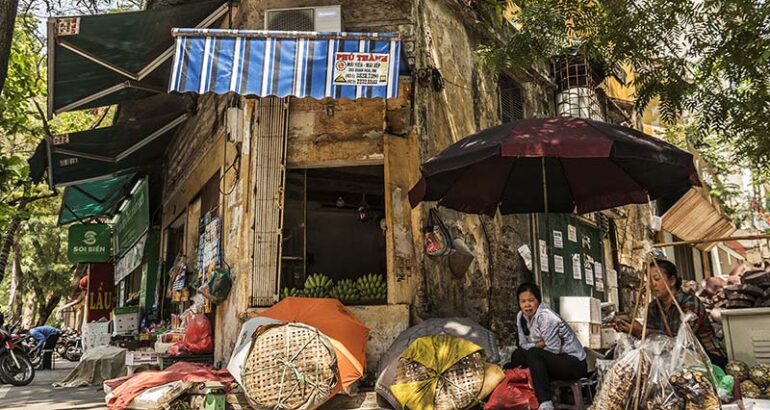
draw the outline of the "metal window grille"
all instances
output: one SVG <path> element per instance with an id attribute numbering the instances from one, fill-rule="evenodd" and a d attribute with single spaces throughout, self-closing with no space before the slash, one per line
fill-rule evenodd
<path id="1" fill-rule="evenodd" d="M 501 75 L 498 84 L 499 110 L 502 123 L 506 123 L 522 119 L 524 118 L 522 90 L 514 80 L 507 76 Z"/>
<path id="2" fill-rule="evenodd" d="M 267 30 L 284 31 L 315 31 L 315 16 L 314 9 L 310 8 L 305 9 L 294 9 L 286 10 L 268 11 L 268 19 Z"/>
<path id="3" fill-rule="evenodd" d="M 597 83 L 596 74 L 592 69 L 589 61 L 582 57 L 566 57 L 554 60 L 552 67 L 552 74 L 558 88 L 556 99 L 557 114 L 561 116 L 570 116 L 589 119 L 600 120 L 604 119 L 603 111 L 598 99 L 596 91 Z"/>

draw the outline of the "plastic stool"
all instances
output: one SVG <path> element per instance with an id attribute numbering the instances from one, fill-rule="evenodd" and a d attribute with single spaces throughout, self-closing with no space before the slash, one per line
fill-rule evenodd
<path id="1" fill-rule="evenodd" d="M 564 410 L 586 410 L 593 400 L 593 394 L 591 390 L 595 382 L 587 378 L 585 378 L 575 381 L 551 381 L 551 389 L 553 393 L 554 401 L 554 408 Z M 562 393 L 568 393 L 572 398 L 572 404 L 562 402 Z"/>

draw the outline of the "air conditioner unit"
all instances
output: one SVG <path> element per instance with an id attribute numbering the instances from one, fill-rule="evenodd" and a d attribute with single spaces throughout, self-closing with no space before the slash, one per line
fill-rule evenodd
<path id="1" fill-rule="evenodd" d="M 267 10 L 265 14 L 265 26 L 266 30 L 277 31 L 304 31 L 327 32 L 342 32 L 342 27 L 341 6 L 338 5 L 334 6 L 307 7 L 297 8 L 275 9 Z"/>

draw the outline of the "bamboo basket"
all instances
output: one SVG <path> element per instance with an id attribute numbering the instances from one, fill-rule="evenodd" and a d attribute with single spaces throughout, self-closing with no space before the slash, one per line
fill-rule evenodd
<path id="1" fill-rule="evenodd" d="M 329 340 L 315 328 L 303 324 L 292 323 L 262 327 L 254 334 L 252 346 L 245 363 L 242 375 L 243 387 L 250 405 L 256 409 L 287 409 L 310 410 L 317 408 L 330 398 L 338 383 L 338 371 L 335 351 Z"/>
<path id="2" fill-rule="evenodd" d="M 434 410 L 454 410 L 467 408 L 477 403 L 477 399 L 482 389 L 485 376 L 485 356 L 480 352 L 476 352 L 463 358 L 441 375 L 436 376 L 435 371 L 409 359 L 400 358 L 395 379 L 395 384 L 409 383 L 429 380 L 438 377 L 438 381 L 434 398 Z"/>

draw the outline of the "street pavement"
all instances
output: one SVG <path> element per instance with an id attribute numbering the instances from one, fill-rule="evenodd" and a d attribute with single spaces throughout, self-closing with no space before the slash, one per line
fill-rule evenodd
<path id="1" fill-rule="evenodd" d="M 64 409 L 91 410 L 99 410 L 106 409 L 103 392 L 100 387 L 95 386 L 80 388 L 53 388 L 52 384 L 65 378 L 77 363 L 57 359 L 54 370 L 38 370 L 32 383 L 28 386 L 18 387 L 0 384 L 0 409 L 13 409 L 54 410 Z"/>

